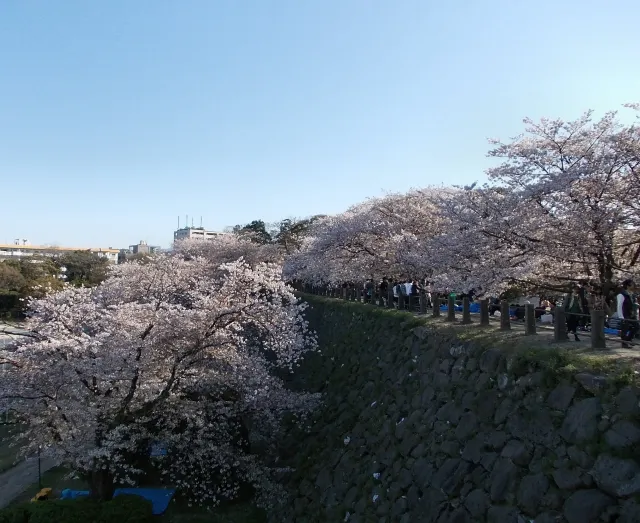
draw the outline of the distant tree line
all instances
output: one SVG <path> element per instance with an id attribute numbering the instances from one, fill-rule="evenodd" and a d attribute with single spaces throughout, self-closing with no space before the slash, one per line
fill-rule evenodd
<path id="1" fill-rule="evenodd" d="M 272 224 L 268 224 L 261 220 L 256 220 L 244 225 L 237 225 L 232 227 L 231 231 L 238 236 L 258 244 L 265 245 L 271 244 L 281 246 L 286 254 L 291 254 L 299 249 L 311 226 L 319 220 L 325 217 L 324 215 L 316 215 L 311 217 L 302 219 L 288 218 Z"/>
<path id="2" fill-rule="evenodd" d="M 106 278 L 109 264 L 108 260 L 88 251 L 76 251 L 65 253 L 55 257 L 37 256 L 15 259 L 0 260 L 0 316 L 7 316 L 17 318 L 21 317 L 26 306 L 25 298 L 32 297 L 40 298 L 44 296 L 47 292 L 61 290 L 65 281 L 74 286 L 96 286 Z"/>

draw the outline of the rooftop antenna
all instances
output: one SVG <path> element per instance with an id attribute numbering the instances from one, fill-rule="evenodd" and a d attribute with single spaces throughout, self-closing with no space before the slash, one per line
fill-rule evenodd
<path id="1" fill-rule="evenodd" d="M 200 228 L 202 228 L 202 215 L 200 218 Z"/>
<path id="2" fill-rule="evenodd" d="M 192 218 L 191 226 L 193 229 L 193 216 Z"/>
<path id="3" fill-rule="evenodd" d="M 186 215 L 185 224 L 185 228 L 188 228 L 188 215 Z"/>
<path id="4" fill-rule="evenodd" d="M 178 231 L 180 228 L 180 217 L 178 214 Z"/>

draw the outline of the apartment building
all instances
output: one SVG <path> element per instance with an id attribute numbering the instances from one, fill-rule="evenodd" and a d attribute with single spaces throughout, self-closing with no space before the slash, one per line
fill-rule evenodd
<path id="1" fill-rule="evenodd" d="M 82 248 L 49 246 L 37 246 L 31 245 L 25 240 L 17 240 L 12 244 L 0 244 L 0 259 L 6 259 L 36 256 L 56 256 L 68 252 L 83 251 L 93 253 L 100 257 L 105 257 L 110 263 L 117 264 L 119 249 L 110 248 Z"/>
<path id="2" fill-rule="evenodd" d="M 208 231 L 201 227 L 186 227 L 179 229 L 174 232 L 174 241 L 178 241 L 188 239 L 196 239 L 209 240 L 221 236 L 227 235 L 228 233 L 212 231 Z"/>
<path id="3" fill-rule="evenodd" d="M 128 249 L 120 249 L 118 259 L 118 263 L 124 263 L 128 257 L 139 254 L 149 255 L 159 253 L 162 249 L 158 246 L 154 246 L 148 245 L 146 241 L 141 241 L 136 245 L 130 245 Z"/>

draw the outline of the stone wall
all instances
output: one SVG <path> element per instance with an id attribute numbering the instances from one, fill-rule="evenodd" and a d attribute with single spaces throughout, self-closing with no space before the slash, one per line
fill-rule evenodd
<path id="1" fill-rule="evenodd" d="M 557 522 L 582 523 L 605 521 L 623 523 L 640 522 L 640 424 L 639 392 L 632 384 L 633 374 L 604 377 L 587 368 L 579 368 L 568 355 L 570 348 L 510 351 L 501 341 L 480 347 L 439 322 L 349 302 L 306 296 L 312 306 L 307 315 L 318 335 L 323 354 L 312 356 L 295 376 L 290 386 L 325 393 L 325 405 L 304 428 L 290 428 L 283 440 L 282 462 L 296 468 L 290 486 L 292 499 L 278 521 L 312 522 L 465 523 Z"/>

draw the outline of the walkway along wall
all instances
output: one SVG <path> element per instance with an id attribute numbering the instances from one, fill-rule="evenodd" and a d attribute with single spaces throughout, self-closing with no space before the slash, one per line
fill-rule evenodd
<path id="1" fill-rule="evenodd" d="M 465 523 L 557 522 L 584 523 L 603 521 L 628 523 L 640 521 L 640 423 L 639 390 L 633 386 L 634 374 L 628 367 L 618 368 L 599 358 L 582 359 L 571 357 L 569 349 L 512 347 L 510 340 L 493 335 L 471 337 L 464 327 L 445 326 L 437 319 L 419 319 L 407 314 L 336 300 L 304 295 L 311 305 L 307 318 L 318 333 L 323 354 L 311 356 L 293 378 L 291 387 L 325 392 L 325 405 L 308 423 L 308 429 L 291 428 L 282 440 L 282 462 L 296 468 L 290 486 L 292 499 L 278 521 L 312 522 Z M 606 366 L 613 374 L 601 375 Z"/>

